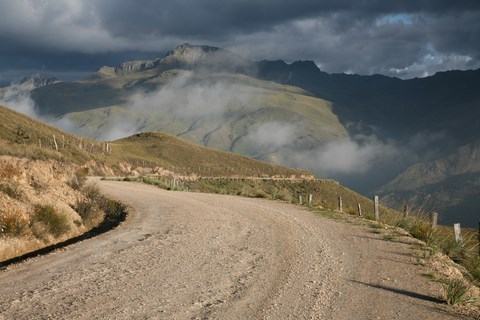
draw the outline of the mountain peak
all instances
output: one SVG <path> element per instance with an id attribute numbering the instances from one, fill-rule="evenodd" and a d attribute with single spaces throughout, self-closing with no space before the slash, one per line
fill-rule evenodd
<path id="1" fill-rule="evenodd" d="M 211 53 L 215 53 L 222 50 L 222 49 L 215 47 L 200 45 L 192 45 L 188 43 L 184 43 L 176 47 L 175 49 L 168 51 L 165 57 L 171 56 L 182 57 L 188 57 L 194 59 Z"/>
<path id="2" fill-rule="evenodd" d="M 19 84 L 21 85 L 30 84 L 35 88 L 43 87 L 57 82 L 59 80 L 54 77 L 50 77 L 38 74 L 32 74 L 28 76 L 27 76 L 20 80 Z"/>
<path id="3" fill-rule="evenodd" d="M 174 49 L 167 52 L 167 53 L 163 59 L 167 60 L 173 60 L 180 61 L 186 63 L 194 63 L 206 60 L 213 55 L 224 54 L 228 53 L 224 50 L 219 48 L 201 45 L 193 45 L 185 43 L 178 46 Z"/>

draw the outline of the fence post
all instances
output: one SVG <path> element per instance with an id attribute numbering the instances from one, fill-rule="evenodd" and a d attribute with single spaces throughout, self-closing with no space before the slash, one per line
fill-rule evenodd
<path id="1" fill-rule="evenodd" d="M 338 201 L 339 211 L 342 212 L 343 212 L 343 204 L 342 197 L 338 197 Z"/>
<path id="2" fill-rule="evenodd" d="M 56 141 L 55 135 L 53 135 L 53 140 L 56 151 L 58 151 L 58 145 Z"/>
<path id="3" fill-rule="evenodd" d="M 357 204 L 358 212 L 358 214 L 361 218 L 362 214 L 362 208 L 360 203 Z"/>
<path id="4" fill-rule="evenodd" d="M 406 218 L 409 214 L 409 208 L 407 204 L 406 203 L 403 207 L 403 217 Z"/>
<path id="5" fill-rule="evenodd" d="M 438 213 L 436 212 L 431 212 L 430 214 L 431 222 L 431 226 L 432 230 L 435 230 L 437 227 L 438 217 Z"/>
<path id="6" fill-rule="evenodd" d="M 374 213 L 375 221 L 379 221 L 379 199 L 377 195 L 375 195 L 374 198 Z"/>
<path id="7" fill-rule="evenodd" d="M 309 194 L 308 199 L 308 205 L 311 206 L 313 205 L 313 195 L 311 194 Z"/>
<path id="8" fill-rule="evenodd" d="M 460 223 L 456 223 L 454 224 L 454 228 L 455 238 L 456 242 L 458 242 L 462 241 L 461 228 Z"/>
<path id="9" fill-rule="evenodd" d="M 299 195 L 299 204 L 302 205 L 303 205 L 303 199 L 302 195 Z"/>

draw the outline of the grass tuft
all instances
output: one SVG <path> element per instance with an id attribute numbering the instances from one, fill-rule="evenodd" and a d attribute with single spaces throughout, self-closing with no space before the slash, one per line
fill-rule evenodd
<path id="1" fill-rule="evenodd" d="M 447 304 L 451 305 L 455 305 L 464 303 L 467 301 L 467 297 L 468 287 L 464 280 L 460 279 L 455 279 L 450 281 L 449 281 L 448 285 L 445 286 L 445 292 L 446 300 Z"/>
<path id="2" fill-rule="evenodd" d="M 21 235 L 25 234 L 28 227 L 28 222 L 20 212 L 11 210 L 0 210 L 0 238 L 15 237 L 21 236 Z"/>
<path id="3" fill-rule="evenodd" d="M 53 207 L 48 205 L 36 205 L 34 213 L 32 220 L 32 225 L 39 224 L 45 228 L 36 228 L 38 229 L 42 229 L 46 232 L 54 236 L 54 237 L 58 237 L 70 231 L 70 225 L 68 220 L 68 216 L 64 213 L 59 211 Z M 39 234 L 40 238 L 45 239 L 45 235 Z"/>
<path id="4" fill-rule="evenodd" d="M 9 197 L 13 199 L 22 200 L 24 196 L 23 192 L 22 192 L 17 183 L 11 182 L 9 183 L 4 183 L 0 184 L 0 192 L 2 192 L 9 196 Z"/>

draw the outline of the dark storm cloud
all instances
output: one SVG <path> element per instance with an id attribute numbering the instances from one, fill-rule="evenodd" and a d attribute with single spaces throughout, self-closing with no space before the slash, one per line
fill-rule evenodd
<path id="1" fill-rule="evenodd" d="M 342 0 L 330 0 L 326 1 L 304 0 L 291 1 L 281 0 L 246 1 L 230 0 L 209 0 L 197 1 L 181 0 L 168 3 L 150 0 L 140 2 L 133 0 L 122 1 L 101 1 L 98 5 L 103 27 L 118 36 L 127 34 L 132 35 L 151 34 L 187 37 L 221 37 L 237 33 L 243 34 L 265 30 L 271 30 L 274 26 L 300 19 L 328 16 L 334 14 L 347 18 L 343 21 L 347 27 L 350 19 L 370 19 L 383 14 L 410 13 L 433 14 L 447 12 L 451 14 L 478 10 L 480 6 L 478 1 L 453 1 L 449 0 L 413 1 L 399 1 L 395 2 L 380 0 L 362 1 Z"/>
<path id="2" fill-rule="evenodd" d="M 261 1 L 245 0 L 179 0 L 170 2 L 151 0 L 62 0 L 6 0 L 0 3 L 0 81 L 9 71 L 20 70 L 73 71 L 77 72 L 95 69 L 104 64 L 115 64 L 133 58 L 155 57 L 183 42 L 207 44 L 225 47 L 254 59 L 314 60 L 321 68 L 329 72 L 352 72 L 366 74 L 378 73 L 408 77 L 427 75 L 439 70 L 475 68 L 480 67 L 480 1 L 422 0 L 411 1 L 299 0 L 265 0 Z"/>

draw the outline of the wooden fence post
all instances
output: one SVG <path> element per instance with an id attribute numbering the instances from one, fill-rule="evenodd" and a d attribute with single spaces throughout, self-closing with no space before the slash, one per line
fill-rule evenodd
<path id="1" fill-rule="evenodd" d="M 58 151 L 58 145 L 56 141 L 55 135 L 53 135 L 53 140 L 56 151 Z"/>
<path id="2" fill-rule="evenodd" d="M 338 197 L 338 201 L 339 211 L 342 212 L 343 212 L 343 204 L 342 197 Z"/>
<path id="3" fill-rule="evenodd" d="M 303 199 L 302 195 L 299 195 L 299 204 L 302 205 L 303 205 Z"/>
<path id="4" fill-rule="evenodd" d="M 461 228 L 460 223 L 456 223 L 454 224 L 454 228 L 455 238 L 456 242 L 458 242 L 462 241 Z"/>
<path id="5" fill-rule="evenodd" d="M 406 218 L 409 214 L 409 208 L 407 204 L 406 203 L 403 207 L 403 217 Z"/>
<path id="6" fill-rule="evenodd" d="M 362 208 L 360 203 L 357 204 L 358 212 L 358 214 L 361 218 L 362 214 Z"/>
<path id="7" fill-rule="evenodd" d="M 308 205 L 311 206 L 313 205 L 313 195 L 311 194 L 309 194 L 308 199 Z"/>
<path id="8" fill-rule="evenodd" d="M 374 198 L 374 213 L 375 221 L 379 221 L 379 199 L 377 195 L 375 195 Z"/>
<path id="9" fill-rule="evenodd" d="M 431 222 L 431 226 L 432 230 L 435 230 L 437 227 L 438 217 L 438 213 L 436 212 L 431 212 L 430 214 Z"/>

